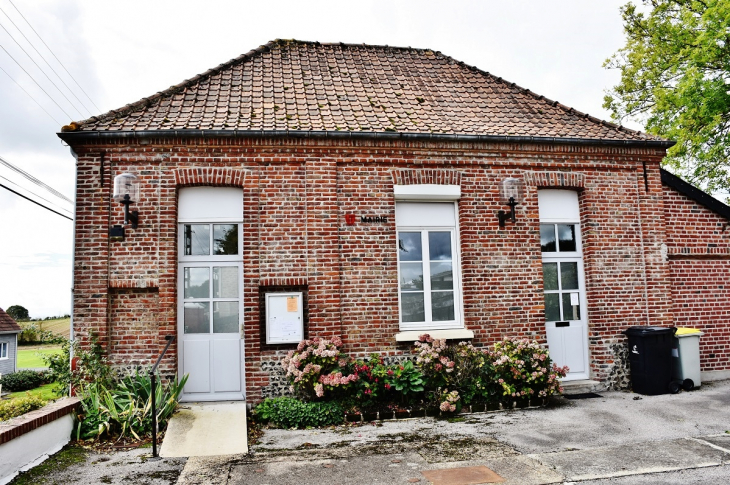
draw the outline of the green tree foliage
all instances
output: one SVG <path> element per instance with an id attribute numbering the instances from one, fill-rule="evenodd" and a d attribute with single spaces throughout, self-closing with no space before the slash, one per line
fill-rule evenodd
<path id="1" fill-rule="evenodd" d="M 605 63 L 605 67 L 620 69 L 622 81 L 605 96 L 604 107 L 611 110 L 616 121 L 631 118 L 644 121 L 648 132 L 674 140 L 678 143 L 669 150 L 665 164 L 688 181 L 709 191 L 729 193 L 730 187 L 730 51 L 730 0 L 643 0 L 644 8 L 630 3 L 621 8 L 627 44 Z"/>
<path id="2" fill-rule="evenodd" d="M 22 306 L 18 305 L 11 305 L 5 312 L 10 316 L 16 321 L 22 321 L 29 320 L 29 313 L 27 309 Z"/>

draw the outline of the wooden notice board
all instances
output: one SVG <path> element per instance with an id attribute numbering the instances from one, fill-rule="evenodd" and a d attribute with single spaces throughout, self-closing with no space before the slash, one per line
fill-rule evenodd
<path id="1" fill-rule="evenodd" d="M 303 292 L 284 292 L 280 293 L 266 293 L 266 344 L 275 344 L 298 343 L 304 339 L 303 310 Z"/>

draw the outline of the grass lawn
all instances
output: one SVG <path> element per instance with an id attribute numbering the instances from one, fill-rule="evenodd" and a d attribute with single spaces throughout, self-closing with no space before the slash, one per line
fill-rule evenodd
<path id="1" fill-rule="evenodd" d="M 19 346 L 17 361 L 18 369 L 33 368 L 45 368 L 47 367 L 41 356 L 59 354 L 62 352 L 61 347 L 57 345 L 42 345 L 38 346 Z"/>
<path id="2" fill-rule="evenodd" d="M 59 398 L 57 394 L 53 392 L 53 388 L 58 386 L 54 383 L 50 383 L 31 390 L 26 391 L 22 391 L 11 393 L 7 396 L 5 398 L 13 399 L 14 398 L 24 397 L 28 394 L 39 397 L 44 400 L 53 400 Z"/>

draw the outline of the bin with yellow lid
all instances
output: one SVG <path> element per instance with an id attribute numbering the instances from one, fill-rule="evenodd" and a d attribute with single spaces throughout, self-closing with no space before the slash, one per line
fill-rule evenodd
<path id="1" fill-rule="evenodd" d="M 676 381 L 681 381 L 682 388 L 687 391 L 701 386 L 700 359 L 699 342 L 702 331 L 696 328 L 676 327 L 675 336 L 672 352 L 673 379 Z"/>

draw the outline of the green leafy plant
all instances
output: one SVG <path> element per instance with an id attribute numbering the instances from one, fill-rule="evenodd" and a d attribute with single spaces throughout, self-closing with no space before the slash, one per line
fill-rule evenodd
<path id="1" fill-rule="evenodd" d="M 18 335 L 18 343 L 21 345 L 44 344 L 42 343 L 51 344 L 55 344 L 62 343 L 65 339 L 62 337 L 57 335 L 50 331 L 41 329 L 37 323 L 25 322 L 21 324 L 22 331 Z"/>
<path id="2" fill-rule="evenodd" d="M 27 396 L 4 401 L 0 401 L 0 421 L 5 421 L 42 407 L 48 402 L 36 396 L 27 395 Z"/>
<path id="3" fill-rule="evenodd" d="M 58 392 L 65 395 L 71 387 L 78 388 L 89 382 L 97 382 L 107 388 L 112 387 L 116 377 L 116 372 L 107 361 L 105 351 L 94 334 L 90 333 L 88 349 L 82 349 L 76 341 L 72 342 L 66 339 L 62 340 L 62 350 L 60 354 L 43 356 L 44 361 L 49 369 L 49 380 L 58 383 Z M 75 361 L 75 370 L 71 369 L 72 354 Z"/>
<path id="4" fill-rule="evenodd" d="M 110 389 L 101 383 L 93 382 L 83 386 L 80 394 L 82 411 L 77 414 L 78 422 L 76 430 L 77 439 L 95 439 L 114 436 L 121 438 L 130 435 L 139 440 L 144 436 L 151 434 L 153 424 L 151 390 L 151 381 L 149 375 L 138 372 L 115 381 Z M 158 426 L 164 427 L 174 411 L 188 375 L 179 380 L 172 379 L 156 387 L 155 398 Z"/>
<path id="5" fill-rule="evenodd" d="M 0 384 L 5 390 L 17 392 L 20 391 L 24 391 L 33 389 L 47 382 L 48 377 L 47 373 L 30 370 L 21 370 L 14 373 L 3 375 L 0 379 Z"/>
<path id="6" fill-rule="evenodd" d="M 320 402 L 305 402 L 292 397 L 279 397 L 277 398 L 268 398 L 255 407 L 253 414 L 254 419 L 263 424 L 269 424 L 282 428 L 302 428 L 328 426 L 341 424 L 344 420 L 344 408 L 338 401 Z"/>

